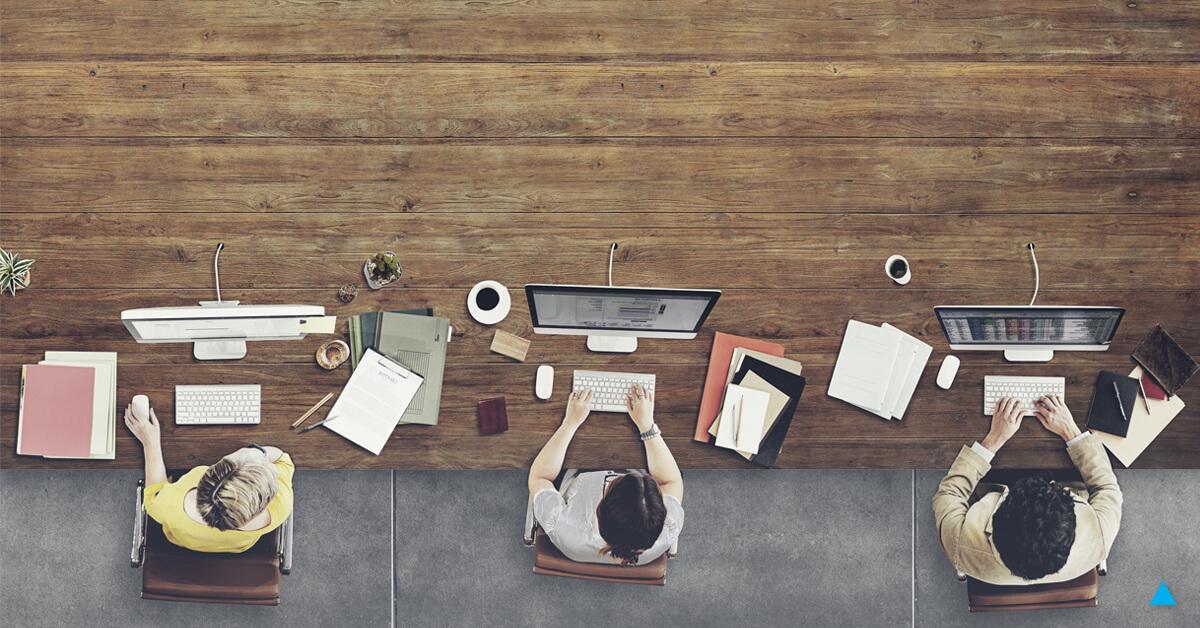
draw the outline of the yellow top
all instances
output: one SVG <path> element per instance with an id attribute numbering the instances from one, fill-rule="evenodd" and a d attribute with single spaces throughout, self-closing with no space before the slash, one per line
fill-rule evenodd
<path id="1" fill-rule="evenodd" d="M 288 454 L 284 453 L 274 464 L 278 472 L 278 491 L 267 507 L 270 514 L 270 522 L 265 528 L 252 531 L 233 530 L 223 531 L 195 521 L 184 510 L 184 500 L 187 493 L 198 486 L 198 482 L 209 467 L 201 466 L 194 468 L 174 483 L 160 482 L 147 487 L 144 494 L 144 501 L 147 514 L 162 525 L 166 538 L 176 545 L 196 551 L 209 552 L 239 553 L 248 550 L 264 535 L 279 527 L 291 513 L 293 504 L 292 479 L 295 469 L 294 464 Z"/>

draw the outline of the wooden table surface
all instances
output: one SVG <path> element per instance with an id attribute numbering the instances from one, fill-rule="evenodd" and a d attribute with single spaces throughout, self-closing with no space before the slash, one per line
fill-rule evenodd
<path id="1" fill-rule="evenodd" d="M 272 3 L 8 0 L 1 19 L 0 204 L 3 247 L 35 260 L 30 289 L 0 299 L 0 467 L 133 468 L 142 465 L 138 442 L 119 424 L 116 461 L 57 461 L 14 455 L 20 364 L 36 363 L 47 350 L 118 351 L 119 402 L 147 393 L 164 422 L 164 450 L 169 467 L 207 463 L 251 440 L 288 449 L 302 468 L 526 468 L 561 419 L 572 369 L 627 369 L 658 374 L 657 419 L 682 468 L 751 468 L 741 457 L 691 440 L 714 331 L 772 340 L 803 364 L 808 386 L 777 466 L 788 468 L 946 468 L 962 445 L 984 436 L 983 375 L 1065 375 L 1067 401 L 1082 424 L 1098 370 L 1130 371 L 1130 351 L 1156 322 L 1200 356 L 1200 19 L 1200 2 L 1085 1 L 1020 7 L 998 0 L 941 4 L 874 2 L 555 0 L 534 3 L 390 1 Z M 287 425 L 347 380 L 350 367 L 323 372 L 312 355 L 329 336 L 253 344 L 240 362 L 198 363 L 187 344 L 138 345 L 118 321 L 121 309 L 190 305 L 214 298 L 211 254 L 222 241 L 222 297 L 250 304 L 314 303 L 339 317 L 337 337 L 345 337 L 345 317 L 366 311 L 430 306 L 453 324 L 439 426 L 400 426 L 378 458 L 323 429 L 299 435 Z M 589 354 L 581 337 L 533 335 L 521 286 L 526 283 L 604 284 L 609 243 L 615 241 L 617 285 L 723 289 L 724 294 L 697 340 L 643 340 L 634 355 Z M 1028 241 L 1037 242 L 1042 304 L 1124 306 L 1128 313 L 1107 353 L 1060 352 L 1049 364 L 1008 365 L 997 352 L 960 352 L 964 364 L 951 391 L 935 388 L 936 366 L 949 349 L 931 308 L 945 304 L 1026 304 L 1034 287 Z M 934 354 L 904 420 L 887 422 L 824 394 L 845 325 L 849 318 L 894 325 L 933 344 Z M 264 420 L 255 427 L 176 427 L 171 419 L 175 384 L 260 383 Z M 628 418 L 598 413 L 582 427 L 566 458 L 570 467 L 637 467 L 645 459 Z M 1200 468 L 1200 390 L 1193 381 L 1180 395 L 1192 402 L 1137 461 L 1136 467 Z M 1029 420 L 994 461 L 1001 467 L 1069 466 L 1060 440 Z M 494 328 L 475 324 L 466 313 L 466 292 L 484 278 L 511 288 L 514 311 Z M 403 281 L 376 293 L 363 285 L 362 261 L 385 248 L 400 254 Z M 506 395 L 510 430 L 482 437 L 475 402 Z M 495 328 L 533 340 L 523 365 L 487 350 Z M 896 252 L 911 260 L 914 280 L 900 288 L 883 275 L 883 260 Z M 533 371 L 543 362 L 556 367 L 555 396 L 545 403 L 533 398 Z M 342 305 L 336 289 L 347 281 L 360 286 L 358 299 Z"/>

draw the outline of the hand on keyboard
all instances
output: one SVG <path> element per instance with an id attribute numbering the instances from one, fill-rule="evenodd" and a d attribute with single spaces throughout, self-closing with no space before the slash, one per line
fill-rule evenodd
<path id="1" fill-rule="evenodd" d="M 627 400 L 627 409 L 638 430 L 643 433 L 649 431 L 653 426 L 654 399 L 653 392 L 645 386 L 640 384 L 632 384 Z"/>
<path id="2" fill-rule="evenodd" d="M 592 408 L 593 391 L 589 389 L 585 389 L 570 393 L 566 413 L 563 422 L 565 425 L 577 427 L 583 424 L 588 417 Z"/>
<path id="3" fill-rule="evenodd" d="M 1021 399 L 1006 396 L 998 401 L 992 419 L 991 428 L 988 434 L 980 444 L 994 453 L 1009 440 L 1019 429 L 1024 415 Z"/>
<path id="4" fill-rule="evenodd" d="M 1046 429 L 1058 435 L 1066 441 L 1070 441 L 1082 433 L 1076 424 L 1072 415 L 1059 395 L 1047 395 L 1038 400 L 1039 407 L 1036 412 L 1036 416 Z"/>

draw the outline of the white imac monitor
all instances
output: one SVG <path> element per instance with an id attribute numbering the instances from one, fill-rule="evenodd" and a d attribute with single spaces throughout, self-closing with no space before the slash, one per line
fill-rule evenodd
<path id="1" fill-rule="evenodd" d="M 1086 306 L 936 306 L 935 311 L 952 350 L 1003 350 L 1007 361 L 1048 362 L 1056 350 L 1087 351 L 1104 351 L 1109 348 L 1125 310 L 1118 307 Z"/>
<path id="2" fill-rule="evenodd" d="M 121 320 L 138 343 L 171 343 L 194 342 L 194 356 L 201 360 L 240 359 L 246 355 L 246 341 L 303 339 L 307 334 L 301 330 L 301 323 L 307 319 L 324 316 L 324 308 L 319 306 L 295 305 L 240 305 L 236 301 L 210 302 L 198 306 L 145 308 L 122 311 Z"/>
<path id="3" fill-rule="evenodd" d="M 535 333 L 546 334 L 587 335 L 590 350 L 629 353 L 637 349 L 637 337 L 685 339 L 694 338 L 722 293 L 716 290 L 676 289 L 529 284 L 524 287 Z"/>

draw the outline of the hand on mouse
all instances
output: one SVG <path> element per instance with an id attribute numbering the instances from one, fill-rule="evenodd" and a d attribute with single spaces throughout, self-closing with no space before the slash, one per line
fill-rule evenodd
<path id="1" fill-rule="evenodd" d="M 1019 429 L 1024 413 L 1022 409 L 1022 402 L 1017 398 L 1006 397 L 997 401 L 997 406 L 992 418 L 991 430 L 980 444 L 992 452 L 998 451 Z"/>
<path id="2" fill-rule="evenodd" d="M 137 439 L 142 443 L 143 447 L 147 447 L 151 445 L 159 445 L 160 441 L 160 424 L 156 417 L 154 410 L 151 407 L 148 419 L 139 419 L 133 413 L 131 407 L 127 405 L 124 416 L 126 425 Z"/>

